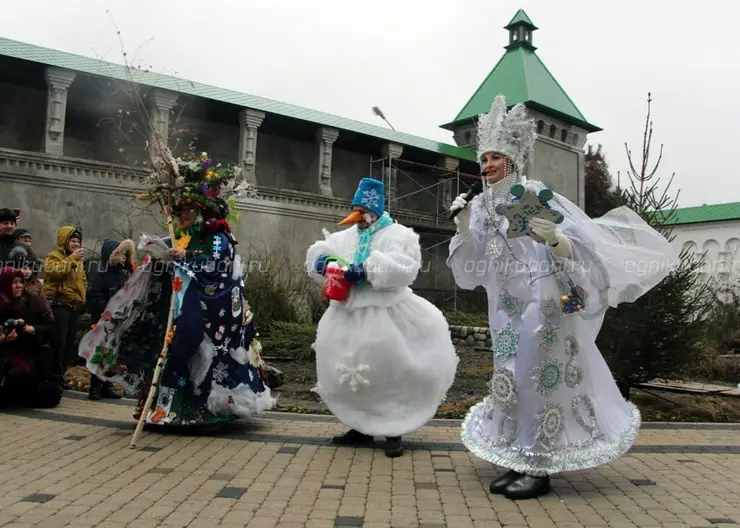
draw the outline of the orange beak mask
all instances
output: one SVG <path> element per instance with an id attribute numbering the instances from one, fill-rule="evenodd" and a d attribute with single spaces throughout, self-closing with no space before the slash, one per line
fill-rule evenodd
<path id="1" fill-rule="evenodd" d="M 354 210 L 346 217 L 337 224 L 339 225 L 343 225 L 356 224 L 362 221 L 363 217 L 362 211 L 358 210 Z"/>

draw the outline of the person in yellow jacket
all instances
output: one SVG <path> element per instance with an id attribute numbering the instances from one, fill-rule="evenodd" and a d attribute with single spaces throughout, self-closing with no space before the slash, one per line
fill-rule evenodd
<path id="1" fill-rule="evenodd" d="M 84 309 L 86 302 L 87 279 L 83 263 L 84 251 L 82 247 L 82 234 L 77 228 L 70 226 L 63 226 L 58 230 L 56 249 L 47 255 L 44 262 L 44 293 L 51 306 L 56 326 L 57 342 L 54 366 L 52 374 L 64 389 L 64 375 L 67 369 L 77 359 L 76 337 L 81 313 Z"/>

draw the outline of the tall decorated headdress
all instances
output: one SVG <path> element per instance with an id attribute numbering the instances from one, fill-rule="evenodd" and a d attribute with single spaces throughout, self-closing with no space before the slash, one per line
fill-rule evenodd
<path id="1" fill-rule="evenodd" d="M 521 174 L 522 171 L 536 140 L 536 126 L 534 121 L 528 114 L 525 106 L 519 102 L 507 111 L 507 107 L 505 97 L 499 93 L 495 98 L 490 110 L 487 114 L 479 116 L 477 134 L 477 155 L 479 161 L 483 154 L 491 152 L 497 153 L 505 156 L 513 162 L 516 171 Z"/>
<path id="2" fill-rule="evenodd" d="M 219 163 L 215 163 L 205 151 L 197 155 L 192 149 L 188 153 L 170 161 L 176 176 L 175 187 L 173 191 L 173 213 L 178 214 L 185 209 L 193 209 L 200 215 L 208 231 L 230 231 L 229 222 L 237 220 L 239 215 L 235 207 L 238 200 L 247 196 L 256 196 L 255 188 L 242 178 L 242 168 L 233 165 L 223 166 Z M 157 195 L 161 190 L 157 189 L 139 197 L 141 199 L 148 199 L 154 202 L 161 201 Z"/>

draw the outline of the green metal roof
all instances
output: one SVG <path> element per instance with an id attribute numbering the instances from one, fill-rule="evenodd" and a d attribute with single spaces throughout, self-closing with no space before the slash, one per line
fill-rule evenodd
<path id="1" fill-rule="evenodd" d="M 721 221 L 740 220 L 740 202 L 731 202 L 727 203 L 681 208 L 677 208 L 671 218 L 667 223 L 674 225 L 689 224 Z"/>
<path id="2" fill-rule="evenodd" d="M 511 29 L 516 25 L 525 24 L 529 26 L 533 29 L 538 29 L 532 22 L 531 20 L 523 9 L 519 9 L 509 23 L 505 27 L 504 29 Z"/>
<path id="3" fill-rule="evenodd" d="M 222 102 L 301 120 L 369 136 L 455 158 L 476 161 L 475 153 L 470 150 L 338 116 L 227 89 L 194 82 L 175 77 L 142 70 L 132 69 L 127 72 L 124 66 L 100 60 L 38 46 L 22 42 L 0 37 L 0 55 L 80 72 L 123 80 L 131 80 L 140 84 Z"/>
<path id="4" fill-rule="evenodd" d="M 526 106 L 557 117 L 565 121 L 583 128 L 589 132 L 601 131 L 601 128 L 589 123 L 564 90 L 537 55 L 531 45 L 522 41 L 506 46 L 506 52 L 452 122 L 440 126 L 451 131 L 455 126 L 469 121 L 489 111 L 496 95 L 501 94 L 506 97 L 507 105 L 511 106 L 523 102 Z M 508 25 L 517 22 L 533 25 L 524 11 L 520 10 Z"/>

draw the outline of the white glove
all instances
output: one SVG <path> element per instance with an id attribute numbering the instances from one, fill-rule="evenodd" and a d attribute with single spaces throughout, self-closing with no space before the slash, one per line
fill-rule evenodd
<path id="1" fill-rule="evenodd" d="M 572 246 L 568 238 L 559 231 L 555 224 L 551 221 L 535 217 L 528 222 L 532 233 L 544 239 L 555 255 L 565 258 L 572 258 Z"/>
<path id="2" fill-rule="evenodd" d="M 457 210 L 461 210 L 454 218 L 458 233 L 465 233 L 469 231 L 470 213 L 469 209 L 466 207 L 468 203 L 465 199 L 465 192 L 454 199 L 450 207 L 450 212 Z"/>

